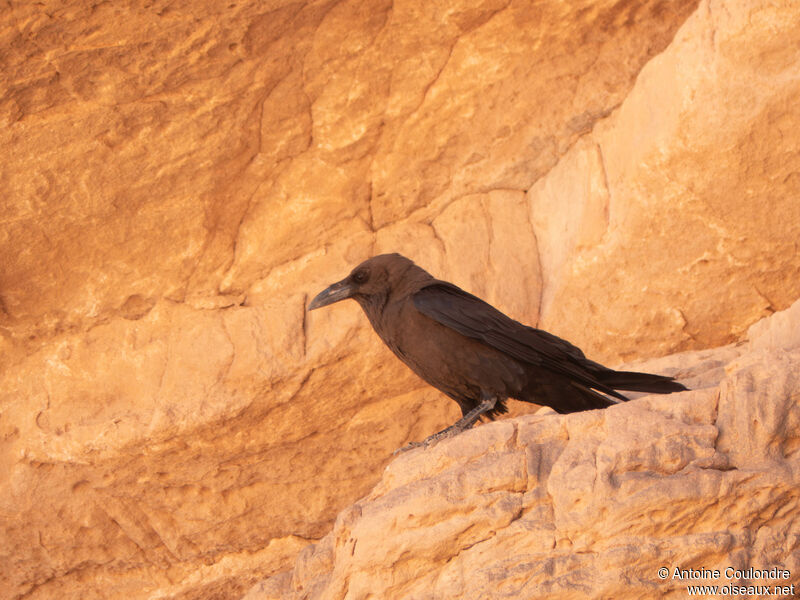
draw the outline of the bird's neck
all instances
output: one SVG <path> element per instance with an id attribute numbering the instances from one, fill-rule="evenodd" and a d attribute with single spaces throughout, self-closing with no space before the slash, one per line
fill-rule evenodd
<path id="1" fill-rule="evenodd" d="M 356 298 L 361 307 L 368 318 L 374 329 L 380 333 L 383 329 L 383 322 L 382 317 L 384 309 L 388 300 L 388 294 L 373 294 L 368 296 L 364 296 Z"/>

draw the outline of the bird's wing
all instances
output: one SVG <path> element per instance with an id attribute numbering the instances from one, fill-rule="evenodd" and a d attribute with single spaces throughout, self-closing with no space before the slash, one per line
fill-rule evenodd
<path id="1" fill-rule="evenodd" d="M 587 359 L 579 348 L 560 338 L 545 331 L 529 327 L 512 319 L 479 298 L 468 293 L 449 283 L 435 280 L 412 295 L 415 308 L 428 317 L 468 337 L 478 340 L 519 360 L 563 375 L 575 381 L 614 396 L 625 398 L 599 381 L 590 371 L 604 367 Z"/>

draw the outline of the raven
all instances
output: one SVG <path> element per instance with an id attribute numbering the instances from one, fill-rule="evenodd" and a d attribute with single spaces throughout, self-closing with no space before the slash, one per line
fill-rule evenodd
<path id="1" fill-rule="evenodd" d="M 507 411 L 505 401 L 509 398 L 550 406 L 560 414 L 602 408 L 629 399 L 615 390 L 657 393 L 669 393 L 688 389 L 672 378 L 653 374 L 612 370 L 586 358 L 579 348 L 548 332 L 527 326 L 512 319 L 482 300 L 450 283 L 437 279 L 408 259 L 398 254 L 383 254 L 364 261 L 344 279 L 331 285 L 315 297 L 308 306 L 309 311 L 349 298 L 358 302 L 382 341 L 421 378 L 457 402 L 463 415 L 456 423 L 418 443 L 411 443 L 407 448 L 427 445 L 470 428 L 483 415 L 490 419 Z"/>

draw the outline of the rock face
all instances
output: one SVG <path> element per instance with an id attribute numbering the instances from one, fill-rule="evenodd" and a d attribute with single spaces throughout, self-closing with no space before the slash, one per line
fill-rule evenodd
<path id="1" fill-rule="evenodd" d="M 368 255 L 397 250 L 528 324 L 541 325 L 585 348 L 592 359 L 614 363 L 718 346 L 742 340 L 749 326 L 800 297 L 798 134 L 800 8 L 793 1 L 581 0 L 560 3 L 477 0 L 200 2 L 61 1 L 9 3 L 0 10 L 0 550 L 0 598 L 237 597 L 255 582 L 288 569 L 301 549 L 328 533 L 337 513 L 373 488 L 394 449 L 454 421 L 456 405 L 424 386 L 381 345 L 353 304 L 305 315 L 306 300 Z M 515 405 L 513 415 L 536 409 Z"/>
<path id="2" fill-rule="evenodd" d="M 291 576 L 285 573 L 252 588 L 246 600 L 406 598 L 686 598 L 688 584 L 800 586 L 800 375 L 796 366 L 800 360 L 800 300 L 788 312 L 776 315 L 752 330 L 748 344 L 679 355 L 660 360 L 660 367 L 674 362 L 688 366 L 677 372 L 694 390 L 667 396 L 649 396 L 603 410 L 570 415 L 538 414 L 481 426 L 429 449 L 409 452 L 389 464 L 377 486 L 365 497 L 340 513 L 330 534 L 302 551 Z M 766 580 L 725 572 L 729 568 L 787 569 L 792 575 Z M 674 570 L 718 570 L 719 578 L 682 579 Z M 663 566 L 669 575 L 658 577 Z"/>
<path id="3" fill-rule="evenodd" d="M 746 328 L 760 317 L 787 307 L 800 293 L 800 283 L 796 232 L 800 226 L 800 157 L 783 133 L 789 122 L 798 123 L 800 112 L 790 107 L 800 90 L 800 64 L 797 49 L 800 38 L 800 15 L 790 3 L 767 3 L 703 2 L 678 32 L 670 47 L 646 65 L 620 108 L 582 138 L 547 176 L 537 181 L 528 194 L 543 267 L 544 288 L 541 326 L 558 330 L 593 354 L 628 360 L 635 356 L 660 354 L 693 347 L 707 347 L 740 339 Z M 716 290 L 713 299 L 696 295 L 697 286 Z M 600 337 L 590 332 L 599 327 L 608 334 Z M 614 349 L 608 349 L 607 336 L 616 340 Z M 763 232 L 770 232 L 766 239 L 757 241 Z"/>

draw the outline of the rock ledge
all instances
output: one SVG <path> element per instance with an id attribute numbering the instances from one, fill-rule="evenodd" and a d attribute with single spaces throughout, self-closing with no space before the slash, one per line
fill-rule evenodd
<path id="1" fill-rule="evenodd" d="M 429 449 L 409 452 L 393 461 L 370 494 L 339 514 L 331 534 L 302 551 L 293 570 L 263 581 L 250 590 L 247 599 L 486 598 L 602 598 L 685 597 L 687 584 L 792 584 L 800 571 L 800 407 L 800 378 L 795 367 L 800 361 L 800 345 L 793 332 L 800 330 L 800 302 L 752 327 L 748 343 L 666 357 L 644 366 L 676 374 L 694 390 L 668 396 L 646 396 L 606 410 L 561 416 L 544 409 L 536 414 L 485 425 Z M 791 580 L 759 581 L 688 581 L 673 576 L 675 569 L 724 569 L 781 568 L 792 572 Z M 661 566 L 671 570 L 667 580 L 657 577 Z"/>

